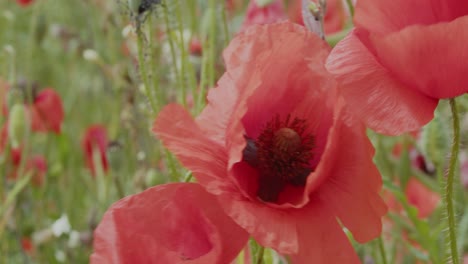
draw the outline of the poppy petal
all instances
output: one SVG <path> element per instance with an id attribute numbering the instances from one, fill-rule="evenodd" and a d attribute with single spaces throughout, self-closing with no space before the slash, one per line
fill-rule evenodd
<path id="1" fill-rule="evenodd" d="M 423 25 L 427 25 L 442 22 L 448 22 L 460 16 L 468 14 L 468 1 L 420 0 L 414 0 L 410 1 L 406 0 L 379 1 L 373 0 L 358 0 L 356 7 L 354 22 L 356 27 L 367 29 L 370 33 L 383 34 L 398 31 L 408 26 L 416 24 Z"/>
<path id="2" fill-rule="evenodd" d="M 381 66 L 359 39 L 353 31 L 332 50 L 327 62 L 327 69 L 336 77 L 340 84 L 340 92 L 346 100 L 347 104 L 350 108 L 358 117 L 364 121 L 366 125 L 377 132 L 392 135 L 397 135 L 407 131 L 412 131 L 419 128 L 431 120 L 433 117 L 438 101 L 422 94 L 405 86 L 393 77 L 386 69 Z"/>
<path id="3" fill-rule="evenodd" d="M 298 254 L 291 255 L 291 259 L 293 264 L 314 263 L 341 264 L 344 263 L 351 264 L 360 263 L 360 261 L 344 232 L 331 213 L 320 203 L 316 201 L 310 203 L 310 205 L 302 211 L 303 215 L 298 218 L 298 236 L 300 245 Z"/>
<path id="4" fill-rule="evenodd" d="M 353 234 L 355 239 L 362 244 L 378 236 L 381 232 L 382 225 L 381 218 L 387 211 L 386 205 L 379 195 L 382 185 L 382 181 L 379 172 L 372 161 L 374 150 L 370 142 L 365 133 L 365 127 L 361 125 L 347 113 L 345 108 L 341 112 L 331 134 L 330 143 L 323 162 L 330 162 L 338 166 L 328 166 L 330 175 L 318 190 L 320 198 L 325 204 L 341 221 Z"/>
<path id="5" fill-rule="evenodd" d="M 200 185 L 191 183 L 176 183 L 162 185 L 151 188 L 139 194 L 127 197 L 115 203 L 105 214 L 94 234 L 94 252 L 91 257 L 91 263 L 178 263 L 182 262 L 190 264 L 218 263 L 216 264 L 228 263 L 235 258 L 248 241 L 248 234 L 238 226 L 226 215 L 215 201 Z"/>
<path id="6" fill-rule="evenodd" d="M 58 134 L 61 130 L 61 125 L 64 119 L 64 111 L 61 98 L 52 88 L 48 88 L 41 91 L 36 97 L 33 104 L 32 109 L 34 107 L 33 116 L 37 114 L 40 119 L 42 123 L 42 128 L 39 124 L 37 127 L 39 131 L 52 131 Z M 33 118 L 33 131 L 34 129 L 34 116 Z"/>
<path id="7" fill-rule="evenodd" d="M 160 113 L 154 123 L 153 127 L 153 131 L 163 143 L 179 160 L 185 167 L 192 171 L 196 179 L 211 192 L 215 193 L 223 187 L 229 187 L 230 183 L 228 180 L 219 181 L 227 176 L 227 166 L 225 158 L 227 152 L 216 142 L 206 137 L 206 135 L 195 122 L 188 112 L 179 105 L 172 104 L 165 107 Z"/>
<path id="8" fill-rule="evenodd" d="M 428 26 L 415 25 L 383 37 L 377 37 L 371 40 L 373 43 L 378 57 L 383 65 L 387 67 L 394 75 L 405 83 L 415 87 L 422 93 L 430 97 L 437 98 L 452 98 L 468 92 L 468 63 L 468 53 L 465 45 L 468 41 L 468 15 L 457 19 L 449 23 L 440 23 Z"/>
<path id="9" fill-rule="evenodd" d="M 290 254 L 297 253 L 298 249 L 298 242 L 295 216 L 285 211 L 272 208 L 257 201 L 252 201 L 238 193 L 227 193 L 218 196 L 218 199 L 224 210 L 236 223 L 242 227 L 258 242 L 263 246 L 272 248 L 283 254 Z"/>

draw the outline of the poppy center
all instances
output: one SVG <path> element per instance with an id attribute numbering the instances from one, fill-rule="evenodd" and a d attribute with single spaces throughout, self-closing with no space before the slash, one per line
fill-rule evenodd
<path id="1" fill-rule="evenodd" d="M 287 185 L 300 186 L 305 186 L 307 177 L 313 170 L 310 162 L 313 157 L 314 140 L 314 136 L 306 131 L 307 125 L 305 120 L 297 118 L 292 119 L 289 114 L 283 121 L 277 114 L 273 119 L 268 122 L 256 139 L 246 137 L 247 143 L 243 153 L 243 160 L 253 167 L 257 169 L 259 173 L 259 185 L 257 195 L 261 200 L 268 202 L 273 202 L 277 201 L 279 195 Z"/>

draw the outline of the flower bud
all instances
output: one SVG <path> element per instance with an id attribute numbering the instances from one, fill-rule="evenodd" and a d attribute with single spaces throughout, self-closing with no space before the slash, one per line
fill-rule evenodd
<path id="1" fill-rule="evenodd" d="M 9 116 L 8 131 L 11 144 L 13 148 L 18 148 L 25 137 L 28 131 L 29 127 L 29 118 L 24 106 L 20 104 L 14 104 L 10 111 Z"/>

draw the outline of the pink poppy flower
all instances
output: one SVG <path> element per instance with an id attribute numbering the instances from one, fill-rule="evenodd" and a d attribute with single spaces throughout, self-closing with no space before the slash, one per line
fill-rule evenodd
<path id="1" fill-rule="evenodd" d="M 223 53 L 227 70 L 218 83 L 218 87 L 211 90 L 208 95 L 208 105 L 195 120 L 179 105 L 170 105 L 163 109 L 154 124 L 154 131 L 166 147 L 176 155 L 182 164 L 192 171 L 199 183 L 215 196 L 226 213 L 260 243 L 290 257 L 293 263 L 360 263 L 358 258 L 337 219 L 352 232 L 357 241 L 366 242 L 378 236 L 381 231 L 381 216 L 386 213 L 386 207 L 380 196 L 381 178 L 372 160 L 374 150 L 366 135 L 364 126 L 349 114 L 342 101 L 335 96 L 336 83 L 324 68 L 324 63 L 329 52 L 327 44 L 301 26 L 288 22 L 251 27 L 235 37 Z"/>
<path id="2" fill-rule="evenodd" d="M 349 15 L 344 6 L 342 0 L 327 0 L 326 13 L 324 19 L 324 28 L 326 35 L 336 33 L 344 29 L 346 23 L 349 18 Z M 288 9 L 289 18 L 294 22 L 304 26 L 302 15 L 302 0 L 293 0 Z"/>
<path id="3" fill-rule="evenodd" d="M 105 214 L 101 222 L 94 232 L 94 252 L 91 256 L 91 264 L 132 263 L 156 263 L 219 264 L 230 263 L 238 254 L 247 242 L 248 234 L 238 226 L 224 213 L 214 197 L 197 184 L 191 183 L 176 183 L 156 186 L 136 195 L 127 197 L 115 203 Z"/>
<path id="4" fill-rule="evenodd" d="M 96 164 L 94 164 L 93 151 L 97 150 L 100 156 L 100 160 L 103 171 L 105 174 L 108 170 L 108 161 L 106 152 L 107 148 L 109 142 L 106 128 L 100 125 L 93 125 L 88 127 L 82 139 L 81 144 L 86 162 L 87 166 L 91 171 L 93 176 L 97 175 L 96 174 Z"/>
<path id="5" fill-rule="evenodd" d="M 43 185 L 45 179 L 45 175 L 47 171 L 47 163 L 44 157 L 40 155 L 36 155 L 31 157 L 26 161 L 24 169 L 22 175 L 18 175 L 22 160 L 24 156 L 21 148 L 10 149 L 10 156 L 9 160 L 11 161 L 11 170 L 8 175 L 8 179 L 14 180 L 18 178 L 18 176 L 27 175 L 31 173 L 31 181 L 34 186 L 39 187 Z"/>
<path id="6" fill-rule="evenodd" d="M 16 0 L 17 3 L 22 6 L 27 6 L 33 3 L 35 1 L 33 0 Z"/>
<path id="7" fill-rule="evenodd" d="M 404 0 L 359 0 L 356 5 L 354 23 L 356 28 L 335 47 L 328 60 L 327 67 L 331 73 L 335 75 L 341 83 L 340 91 L 347 101 L 349 106 L 369 127 L 378 132 L 393 135 L 418 129 L 431 120 L 439 99 L 456 97 L 468 92 L 468 63 L 468 55 L 464 44 L 468 38 L 468 1 L 459 0 L 410 1 Z"/>
<path id="8" fill-rule="evenodd" d="M 265 24 L 277 22 L 285 19 L 286 15 L 284 7 L 282 0 L 274 0 L 268 3 L 263 6 L 259 5 L 258 0 L 250 0 L 250 2 L 246 14 L 245 18 L 240 31 L 244 30 L 250 26 L 258 24 Z"/>
<path id="9" fill-rule="evenodd" d="M 33 104 L 28 107 L 31 115 L 32 129 L 37 132 L 46 132 L 50 131 L 54 132 L 58 134 L 61 132 L 61 125 L 64 119 L 64 111 L 61 98 L 54 90 L 50 88 L 46 88 L 37 94 L 34 100 Z"/>

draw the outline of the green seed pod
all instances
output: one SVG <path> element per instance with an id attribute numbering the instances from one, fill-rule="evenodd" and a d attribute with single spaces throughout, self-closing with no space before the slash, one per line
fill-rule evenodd
<path id="1" fill-rule="evenodd" d="M 24 105 L 20 104 L 14 104 L 10 111 L 9 116 L 8 130 L 10 142 L 13 148 L 17 148 L 24 139 L 28 132 L 29 126 L 29 118 L 28 114 L 25 109 Z"/>

